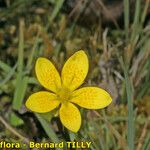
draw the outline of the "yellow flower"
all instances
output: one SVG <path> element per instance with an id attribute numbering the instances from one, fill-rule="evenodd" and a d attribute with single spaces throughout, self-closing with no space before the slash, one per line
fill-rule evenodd
<path id="1" fill-rule="evenodd" d="M 78 109 L 75 105 L 76 104 L 82 107 L 90 109 L 98 109 L 103 108 L 107 106 L 111 103 L 112 100 L 109 94 L 104 90 L 100 88 L 96 87 L 86 87 L 78 89 L 77 88 L 82 84 L 83 84 L 85 78 L 88 72 L 88 60 L 87 56 L 83 50 L 80 50 L 70 57 L 65 63 L 61 73 L 61 78 L 55 67 L 48 59 L 44 58 L 39 58 L 37 59 L 35 69 L 38 81 L 49 91 L 42 91 L 35 93 L 30 96 L 26 102 L 26 107 L 31 110 L 35 112 L 41 113 L 45 113 L 50 111 L 58 107 L 59 108 L 59 113 L 60 119 L 63 125 L 70 130 L 74 132 L 78 131 L 81 125 L 81 117 L 80 113 Z"/>

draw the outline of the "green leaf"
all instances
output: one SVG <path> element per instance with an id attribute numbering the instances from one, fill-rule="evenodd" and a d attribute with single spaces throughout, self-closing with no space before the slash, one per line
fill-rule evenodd
<path id="1" fill-rule="evenodd" d="M 48 113 L 44 113 L 40 114 L 41 116 L 42 117 L 46 120 L 50 122 L 53 116 L 54 115 L 50 112 L 46 112 Z"/>
<path id="2" fill-rule="evenodd" d="M 24 121 L 14 113 L 11 113 L 10 117 L 10 121 L 11 125 L 16 127 L 17 126 L 23 125 L 24 123 Z"/>
<path id="3" fill-rule="evenodd" d="M 26 76 L 22 79 L 20 75 L 17 80 L 16 88 L 14 96 L 13 103 L 12 105 L 13 109 L 18 110 L 21 108 L 22 104 L 24 98 L 28 83 L 28 76 Z"/>

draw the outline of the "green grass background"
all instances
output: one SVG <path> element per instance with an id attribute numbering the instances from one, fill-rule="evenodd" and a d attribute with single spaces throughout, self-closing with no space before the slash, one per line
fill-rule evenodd
<path id="1" fill-rule="evenodd" d="M 32 1 L 19 0 L 13 1 L 7 0 L 5 8 L 1 6 L 0 13 L 1 22 L 0 29 L 0 123 L 0 138 L 9 141 L 22 141 L 27 143 L 31 140 L 40 141 L 51 141 L 53 142 L 74 140 L 77 141 L 92 141 L 91 150 L 150 150 L 150 144 L 150 87 L 150 22 L 146 20 L 150 4 L 149 0 L 143 2 L 140 0 L 135 1 L 135 10 L 132 14 L 129 5 L 129 0 L 124 0 L 124 14 L 122 24 L 123 28 L 112 27 L 107 24 L 104 26 L 95 23 L 86 28 L 86 24 L 80 25 L 77 20 L 82 17 L 80 13 L 74 19 L 70 19 L 68 14 L 62 11 L 64 0 L 48 0 L 42 1 L 30 0 Z M 35 114 L 26 109 L 24 104 L 28 96 L 42 88 L 37 81 L 35 76 L 34 67 L 36 59 L 40 56 L 47 57 L 55 64 L 59 71 L 68 57 L 76 51 L 84 48 L 88 55 L 90 64 L 90 68 L 88 76 L 83 86 L 91 85 L 95 85 L 103 88 L 109 91 L 113 98 L 113 104 L 104 109 L 96 111 L 92 110 L 81 109 L 82 117 L 82 126 L 79 132 L 75 134 L 66 130 L 62 127 L 58 118 L 49 113 L 44 115 Z"/>

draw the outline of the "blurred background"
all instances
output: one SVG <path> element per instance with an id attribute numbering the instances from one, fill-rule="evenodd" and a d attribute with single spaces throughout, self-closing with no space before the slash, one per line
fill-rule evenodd
<path id="1" fill-rule="evenodd" d="M 150 6 L 150 0 L 80 0 L 46 0 L 42 1 L 36 0 L 0 0 L 0 140 L 4 140 L 12 142 L 17 141 L 27 142 L 33 140 L 39 142 L 50 141 L 54 142 L 59 141 L 92 141 L 91 150 L 150 150 Z M 27 110 L 24 104 L 28 96 L 33 93 L 42 89 L 36 79 L 34 68 L 36 59 L 41 56 L 49 58 L 55 65 L 60 72 L 67 58 L 79 49 L 84 49 L 88 55 L 90 67 L 89 73 L 83 86 L 98 86 L 108 91 L 113 98 L 113 103 L 106 108 L 98 111 L 92 110 L 81 109 L 82 115 L 82 126 L 79 132 L 75 134 L 64 129 L 60 123 L 58 118 L 49 113 L 42 116 L 34 113 Z"/>

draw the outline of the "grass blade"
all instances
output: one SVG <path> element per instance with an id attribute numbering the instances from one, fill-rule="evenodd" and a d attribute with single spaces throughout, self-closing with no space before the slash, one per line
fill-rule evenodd
<path id="1" fill-rule="evenodd" d="M 126 90 L 127 98 L 128 114 L 128 129 L 127 138 L 129 150 L 134 150 L 134 118 L 133 103 L 133 93 L 131 83 L 129 79 L 128 73 L 128 69 L 127 69 L 125 64 L 123 63 L 123 59 L 121 59 L 121 63 L 124 71 L 125 81 Z"/>
<path id="2" fill-rule="evenodd" d="M 55 6 L 55 7 L 50 17 L 49 21 L 50 25 L 51 23 L 55 18 L 59 12 L 64 2 L 64 0 L 57 0 Z"/>
<path id="3" fill-rule="evenodd" d="M 23 71 L 23 67 L 24 53 L 24 30 L 23 32 L 24 28 L 24 22 L 22 19 L 20 22 L 20 27 L 19 32 L 20 30 L 19 36 L 19 40 L 20 38 L 19 43 L 18 58 L 18 72 L 22 72 Z"/>
<path id="4" fill-rule="evenodd" d="M 19 42 L 18 57 L 17 67 L 19 68 L 17 68 L 18 70 L 16 83 L 16 87 L 13 100 L 12 107 L 16 110 L 17 110 L 21 107 L 22 101 L 21 97 L 23 97 L 23 94 L 21 93 L 23 89 L 22 83 L 23 81 L 23 66 L 24 54 L 23 49 L 24 51 L 24 30 L 23 32 L 24 26 L 24 21 L 22 20 L 20 20 L 19 29 L 20 33 L 19 31 L 19 40 L 20 38 Z"/>
<path id="5" fill-rule="evenodd" d="M 126 40 L 128 40 L 129 30 L 129 0 L 124 0 L 124 23 L 126 38 Z"/>
<path id="6" fill-rule="evenodd" d="M 140 27 L 139 29 L 140 22 L 140 18 L 141 4 L 141 0 L 137 0 L 136 2 L 135 15 L 134 16 L 133 29 L 131 37 L 131 44 L 133 42 L 134 45 L 135 43 L 135 39 L 137 35 L 138 33 L 139 35 L 139 31 Z"/>
<path id="7" fill-rule="evenodd" d="M 36 38 L 36 40 L 32 48 L 31 53 L 28 59 L 27 66 L 26 67 L 28 71 L 30 71 L 32 67 L 31 68 L 33 60 L 35 52 L 35 51 L 40 40 L 39 39 L 39 32 Z"/>
<path id="8" fill-rule="evenodd" d="M 4 72 L 8 73 L 11 69 L 11 67 L 2 61 L 0 59 L 0 67 Z"/>
<path id="9" fill-rule="evenodd" d="M 150 147 L 150 132 L 148 132 L 148 134 L 145 140 L 142 150 L 148 150 Z"/>
<path id="10" fill-rule="evenodd" d="M 141 24 L 143 25 L 145 21 L 148 10 L 149 6 L 150 0 L 147 0 L 145 3 L 144 9 L 141 20 Z"/>
<path id="11" fill-rule="evenodd" d="M 54 142 L 59 142 L 59 140 L 57 136 L 50 125 L 50 123 L 44 119 L 44 118 L 40 116 L 41 115 L 36 113 L 35 115 L 41 124 L 44 130 L 50 139 Z"/>
<path id="12" fill-rule="evenodd" d="M 24 98 L 28 83 L 29 77 L 27 76 L 26 75 L 23 79 L 19 78 L 17 82 L 18 82 L 18 87 L 20 88 L 17 88 L 15 96 L 13 102 L 12 107 L 13 105 L 13 109 L 18 110 L 21 108 L 22 104 Z"/>
<path id="13" fill-rule="evenodd" d="M 2 82 L 1 80 L 0 85 L 1 87 L 9 81 L 14 74 L 17 66 L 16 64 L 10 71 L 9 74 L 8 73 L 6 77 Z"/>

